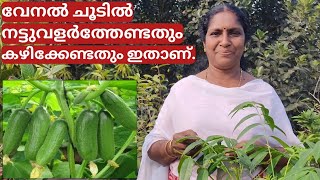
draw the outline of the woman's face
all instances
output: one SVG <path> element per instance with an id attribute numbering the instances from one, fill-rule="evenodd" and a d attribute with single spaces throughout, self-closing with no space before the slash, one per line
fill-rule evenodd
<path id="1" fill-rule="evenodd" d="M 236 15 L 229 11 L 223 11 L 225 12 L 220 12 L 213 16 L 209 22 L 208 29 L 205 39 L 205 42 L 203 42 L 210 65 L 215 67 L 219 69 L 228 69 L 238 67 L 240 66 L 240 60 L 245 48 L 245 36 L 244 31 L 241 25 L 238 21 Z"/>

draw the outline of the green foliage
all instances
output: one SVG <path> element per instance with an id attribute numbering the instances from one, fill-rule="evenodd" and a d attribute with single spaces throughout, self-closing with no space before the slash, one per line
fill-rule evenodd
<path id="1" fill-rule="evenodd" d="M 320 40 L 319 27 L 320 23 L 319 18 L 320 13 L 319 8 L 320 7 L 318 2 L 314 0 L 307 1 L 301 0 L 294 5 L 290 1 L 286 1 L 286 7 L 287 17 L 285 22 L 281 26 L 282 33 L 274 42 L 270 43 L 270 36 L 268 36 L 270 33 L 259 30 L 253 35 L 253 40 L 246 54 L 247 58 L 256 66 L 252 71 L 255 75 L 269 82 L 277 91 L 289 114 L 293 114 L 298 108 L 301 109 L 315 105 L 316 100 L 311 100 L 310 92 L 315 98 L 319 99 L 319 93 L 320 63 L 319 38 Z"/>
<path id="2" fill-rule="evenodd" d="M 143 22 L 155 22 L 159 23 L 172 22 L 178 22 L 183 18 L 182 13 L 184 9 L 184 7 L 191 7 L 196 5 L 198 1 L 181 0 L 177 1 L 177 0 L 136 0 L 132 1 L 136 6 L 134 10 L 135 14 L 134 15 L 134 21 Z M 167 8 L 170 7 L 170 9 Z"/>
<path id="3" fill-rule="evenodd" d="M 181 159 L 181 164 L 182 162 L 181 168 L 179 170 L 179 175 L 180 173 L 179 179 L 184 180 L 189 180 L 190 178 L 192 173 L 192 169 L 195 162 L 193 160 L 189 155 L 188 157 L 184 158 Z"/>
<path id="4" fill-rule="evenodd" d="M 135 73 L 139 71 L 135 65 L 122 64 L 114 65 L 108 65 L 94 64 L 86 67 L 85 68 L 88 72 L 84 74 L 81 75 L 81 79 L 87 79 L 106 80 L 114 80 L 127 79 Z"/>
<path id="5" fill-rule="evenodd" d="M 21 74 L 22 78 L 27 79 L 32 78 L 34 76 L 35 70 L 33 65 L 29 64 L 22 64 L 20 65 L 19 65 L 21 70 Z"/>
<path id="6" fill-rule="evenodd" d="M 26 160 L 26 161 L 15 162 L 8 164 L 10 165 L 4 166 L 3 173 L 4 171 L 4 177 L 10 177 L 15 178 L 28 177 L 32 169 L 32 167 L 30 163 Z"/>
<path id="7" fill-rule="evenodd" d="M 100 64 L 93 64 L 95 65 L 90 65 L 87 67 L 86 68 L 88 72 L 81 77 L 81 79 L 88 79 L 103 80 L 110 79 L 112 77 L 111 72 L 111 71 L 107 69 L 103 69 L 102 65 Z"/>
<path id="8" fill-rule="evenodd" d="M 300 146 L 289 146 L 282 140 L 274 136 L 260 135 L 254 136 L 241 147 L 238 146 L 237 140 L 217 135 L 211 135 L 204 140 L 202 139 L 198 139 L 187 147 L 183 153 L 179 163 L 179 178 L 185 179 L 189 179 L 194 166 L 198 168 L 197 172 L 198 176 L 197 179 L 206 179 L 217 169 L 224 172 L 227 178 L 236 179 L 241 179 L 242 173 L 246 172 L 251 178 L 255 178 L 252 174 L 258 167 L 262 167 L 265 174 L 264 179 L 302 179 L 307 176 L 311 178 L 318 176 L 320 171 L 320 141 L 312 142 L 308 142 L 308 146 L 304 147 Z M 268 127 L 272 131 L 276 128 L 281 131 L 274 123 L 272 118 L 269 115 L 269 110 L 267 109 L 261 104 L 253 102 L 245 102 L 234 108 L 230 113 L 232 116 L 239 111 L 246 108 L 255 108 L 259 117 L 264 120 L 264 123 L 252 124 L 255 126 L 264 126 L 265 131 Z M 187 153 L 197 145 L 203 147 L 198 151 L 202 153 L 200 159 L 199 157 L 195 158 L 187 155 Z M 282 150 L 276 147 L 271 147 L 269 143 L 270 138 L 273 138 L 283 146 L 284 150 Z M 240 132 L 238 137 L 248 132 L 253 126 L 249 126 Z M 279 166 L 280 159 L 287 159 L 287 163 L 283 167 Z M 241 124 L 248 120 L 252 117 L 245 116 L 240 123 Z M 256 143 L 260 139 L 265 141 L 267 145 L 263 145 Z M 226 154 L 234 154 L 231 156 Z"/>
<path id="9" fill-rule="evenodd" d="M 3 65 L 1 60 L 0 66 L 1 64 L 0 75 L 0 79 L 1 81 L 9 79 L 15 79 L 14 74 L 19 74 L 20 68 L 18 66 L 12 65 Z M 2 83 L 1 86 L 2 88 Z"/>
<path id="10" fill-rule="evenodd" d="M 137 127 L 138 133 L 137 141 L 138 143 L 138 158 L 141 159 L 141 154 L 142 146 L 144 138 L 152 129 L 159 113 L 161 107 L 167 94 L 167 83 L 168 81 L 165 75 L 160 72 L 161 67 L 162 69 L 166 65 L 156 65 L 151 68 L 157 72 L 153 76 L 146 74 L 142 76 L 138 73 L 129 78 L 133 79 L 137 81 L 137 87 L 138 115 Z"/>
<path id="11" fill-rule="evenodd" d="M 320 114 L 316 112 L 312 109 L 308 109 L 308 110 L 302 112 L 300 115 L 292 117 L 294 121 L 296 121 L 303 129 L 304 130 L 303 133 L 312 134 L 316 134 L 320 135 Z"/>
<path id="12" fill-rule="evenodd" d="M 13 79 L 31 79 L 35 80 L 56 79 L 69 80 L 73 79 L 90 80 L 115 80 L 128 79 L 128 77 L 133 75 L 140 70 L 134 65 L 123 64 L 115 65 L 104 65 L 100 64 L 84 65 L 56 65 L 44 64 L 38 65 L 24 64 L 19 66 L 11 65 L 1 65 L 0 77 L 2 80 Z"/>
<path id="13" fill-rule="evenodd" d="M 77 177 L 90 178 L 104 178 L 119 177 L 123 178 L 127 177 L 135 179 L 137 171 L 136 154 L 136 143 L 134 140 L 136 136 L 136 132 L 128 129 L 117 123 L 114 128 L 115 137 L 115 154 L 108 159 L 95 158 L 88 167 L 89 162 L 81 159 L 78 152 L 74 150 L 75 144 L 72 138 L 72 134 L 75 133 L 74 121 L 80 112 L 85 108 L 94 111 L 106 110 L 98 96 L 107 88 L 111 89 L 127 104 L 132 108 L 131 110 L 136 111 L 136 82 L 132 81 L 106 81 L 102 82 L 94 81 L 4 81 L 3 85 L 4 93 L 4 132 L 8 131 L 8 119 L 11 113 L 14 109 L 23 107 L 27 111 L 34 112 L 39 105 L 43 105 L 47 109 L 50 116 L 50 121 L 58 122 L 61 118 L 65 119 L 68 124 L 68 129 L 65 125 L 65 132 L 69 132 L 66 136 L 61 133 L 56 134 L 49 131 L 47 136 L 56 140 L 42 144 L 40 151 L 37 154 L 41 161 L 37 157 L 37 165 L 23 154 L 26 146 L 26 142 L 30 137 L 30 129 L 27 129 L 27 133 L 23 134 L 22 141 L 10 156 L 4 156 L 4 177 L 7 178 L 63 178 Z M 83 101 L 77 104 L 72 103 L 76 95 L 90 88 L 89 99 L 84 98 Z M 106 176 L 106 171 L 118 166 L 122 167 L 113 171 Z M 51 151 L 51 147 L 53 143 L 56 151 Z M 55 138 L 59 136 L 59 143 Z M 95 169 L 98 174 L 94 173 Z M 46 158 L 50 155 L 50 159 Z M 62 122 L 66 125 L 66 123 L 60 120 Z"/>
<path id="14" fill-rule="evenodd" d="M 70 75 L 66 69 L 66 68 L 70 66 L 66 65 L 35 65 L 35 66 L 37 69 L 33 79 L 37 79 L 41 80 L 46 79 L 55 79 L 59 77 L 64 77 L 62 78 L 70 79 L 71 76 Z"/>

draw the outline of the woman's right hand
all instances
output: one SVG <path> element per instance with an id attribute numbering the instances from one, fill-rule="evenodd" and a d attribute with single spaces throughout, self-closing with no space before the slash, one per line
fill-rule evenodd
<path id="1" fill-rule="evenodd" d="M 180 157 L 183 152 L 187 147 L 189 145 L 199 139 L 197 133 L 192 130 L 187 130 L 178 133 L 174 133 L 171 145 L 171 149 L 170 146 L 168 152 L 173 154 L 176 156 Z M 201 148 L 201 146 L 198 146 L 196 147 L 187 153 L 187 155 L 192 156 L 199 152 L 199 151 Z M 188 138 L 184 140 L 181 143 L 180 141 L 182 138 L 189 137 L 187 136 L 194 137 L 196 138 Z"/>
<path id="2" fill-rule="evenodd" d="M 163 165 L 164 166 L 166 166 L 170 164 L 178 158 L 179 158 L 188 145 L 200 138 L 197 137 L 197 133 L 192 130 L 187 130 L 174 134 L 172 140 L 159 140 L 152 144 L 148 151 L 148 154 L 149 158 Z M 199 152 L 202 146 L 198 146 L 193 149 L 188 153 L 186 154 L 192 156 Z M 180 142 L 181 138 L 186 138 L 186 139 Z M 187 138 L 190 136 L 194 137 L 196 138 Z"/>

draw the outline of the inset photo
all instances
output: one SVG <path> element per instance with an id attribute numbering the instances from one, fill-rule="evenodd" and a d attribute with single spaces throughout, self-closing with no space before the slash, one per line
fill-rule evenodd
<path id="1" fill-rule="evenodd" d="M 32 81 L 3 81 L 3 178 L 137 178 L 137 144 L 136 140 L 137 124 L 137 103 L 136 99 L 137 93 L 137 81 L 59 81 Z"/>

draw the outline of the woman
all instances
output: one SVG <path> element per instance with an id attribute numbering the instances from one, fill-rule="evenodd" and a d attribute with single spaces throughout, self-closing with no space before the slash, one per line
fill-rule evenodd
<path id="1" fill-rule="evenodd" d="M 243 12 L 235 6 L 224 4 L 214 8 L 203 17 L 200 26 L 200 34 L 209 63 L 208 67 L 200 73 L 186 77 L 175 84 L 172 88 L 162 107 L 154 128 L 146 138 L 143 147 L 141 165 L 139 171 L 138 179 L 143 180 L 156 180 L 177 179 L 178 175 L 179 153 L 185 149 L 188 144 L 192 143 L 192 140 L 188 142 L 178 143 L 177 140 L 185 136 L 198 136 L 203 139 L 213 135 L 220 135 L 231 138 L 236 138 L 245 127 L 253 123 L 262 121 L 258 117 L 243 124 L 233 132 L 234 128 L 241 118 L 247 115 L 256 112 L 252 109 L 241 110 L 232 119 L 229 115 L 230 111 L 235 107 L 240 104 L 247 101 L 254 101 L 264 104 L 270 111 L 270 115 L 274 118 L 276 125 L 286 132 L 286 136 L 278 131 L 265 131 L 262 127 L 258 126 L 247 133 L 239 140 L 239 146 L 256 134 L 270 135 L 274 135 L 284 140 L 290 145 L 295 145 L 300 143 L 296 136 L 294 135 L 283 105 L 277 94 L 272 87 L 261 79 L 257 79 L 241 69 L 240 62 L 244 52 L 245 44 L 249 39 L 248 21 Z M 221 171 L 217 171 L 212 175 L 217 179 L 225 179 L 225 174 Z M 270 140 L 269 144 L 275 147 L 280 146 L 276 141 Z M 191 179 L 197 179 L 196 169 L 194 168 Z M 244 172 L 242 179 L 248 179 L 253 178 Z M 265 144 L 262 140 L 259 144 Z M 256 175 L 259 170 L 252 174 Z"/>

